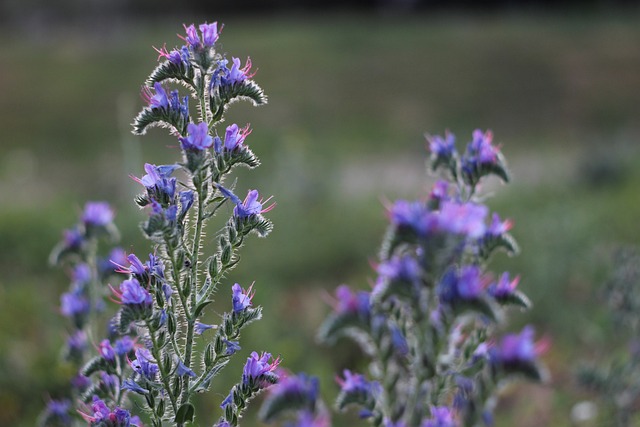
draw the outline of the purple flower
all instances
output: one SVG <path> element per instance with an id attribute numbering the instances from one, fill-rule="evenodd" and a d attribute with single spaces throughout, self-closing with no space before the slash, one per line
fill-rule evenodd
<path id="1" fill-rule="evenodd" d="M 420 230 L 422 227 L 423 219 L 430 213 L 424 203 L 418 202 L 411 202 L 404 200 L 397 200 L 391 207 L 388 214 L 392 224 L 399 228 L 408 228 L 416 230 Z"/>
<path id="2" fill-rule="evenodd" d="M 487 229 L 487 234 L 493 237 L 498 237 L 507 232 L 511 229 L 513 224 L 511 220 L 501 221 L 499 216 L 496 212 L 492 215 L 492 219 L 491 223 Z"/>
<path id="3" fill-rule="evenodd" d="M 150 392 L 149 391 L 143 388 L 133 380 L 131 379 L 125 379 L 122 384 L 121 389 L 124 390 L 129 390 L 139 394 L 147 394 Z"/>
<path id="4" fill-rule="evenodd" d="M 167 165 L 157 166 L 149 163 L 145 163 L 144 168 L 147 173 L 140 179 L 134 177 L 135 180 L 144 185 L 150 198 L 154 201 L 159 201 L 168 204 L 174 198 L 176 187 L 177 178 L 170 178 L 170 175 L 180 166 L 174 165 Z"/>
<path id="5" fill-rule="evenodd" d="M 181 191 L 179 194 L 179 198 L 181 206 L 181 216 L 184 217 L 184 216 L 194 203 L 194 195 L 193 191 L 189 190 L 185 190 L 187 191 Z"/>
<path id="6" fill-rule="evenodd" d="M 297 418 L 294 423 L 285 424 L 285 427 L 328 427 L 331 425 L 331 421 L 325 410 L 323 413 L 317 414 L 308 410 L 298 411 Z"/>
<path id="7" fill-rule="evenodd" d="M 109 374 L 105 372 L 101 372 L 100 375 L 101 381 L 103 385 L 110 389 L 115 389 L 119 384 L 119 380 L 117 375 L 113 374 Z"/>
<path id="8" fill-rule="evenodd" d="M 176 356 L 177 362 L 176 370 L 176 374 L 181 377 L 182 376 L 186 376 L 194 377 L 196 376 L 195 372 L 188 367 Z"/>
<path id="9" fill-rule="evenodd" d="M 73 353 L 80 352 L 84 351 L 87 347 L 87 338 L 86 333 L 82 330 L 76 330 L 67 340 L 67 344 L 69 351 Z"/>
<path id="10" fill-rule="evenodd" d="M 116 406 L 112 412 L 109 408 L 101 399 L 94 395 L 91 407 L 91 414 L 80 412 L 81 416 L 91 425 L 95 425 L 113 427 L 128 427 L 132 425 L 137 426 L 141 425 L 138 417 L 131 417 L 129 412 L 127 410 L 117 407 Z"/>
<path id="11" fill-rule="evenodd" d="M 209 130 L 207 125 L 204 121 L 199 124 L 189 123 L 187 127 L 188 136 L 179 138 L 181 145 L 184 150 L 197 151 L 202 151 L 210 148 L 213 144 L 213 139 L 209 134 Z"/>
<path id="12" fill-rule="evenodd" d="M 452 133 L 446 132 L 445 135 L 445 139 L 438 135 L 434 136 L 427 136 L 427 140 L 429 143 L 429 148 L 432 153 L 436 156 L 442 158 L 450 158 L 454 154 L 455 150 L 455 137 Z"/>
<path id="13" fill-rule="evenodd" d="M 152 303 L 152 298 L 148 291 L 141 286 L 137 279 L 133 278 L 121 282 L 120 291 L 119 293 L 114 290 L 114 292 L 120 299 L 121 303 L 125 305 L 145 307 L 151 307 Z"/>
<path id="14" fill-rule="evenodd" d="M 63 235 L 64 242 L 66 247 L 73 250 L 79 249 L 84 241 L 84 237 L 81 231 L 76 227 L 70 229 L 64 230 Z"/>
<path id="15" fill-rule="evenodd" d="M 487 164 L 496 162 L 499 151 L 499 149 L 492 145 L 493 136 L 492 132 L 488 130 L 484 133 L 481 130 L 477 129 L 473 131 L 472 140 L 468 145 L 467 150 L 467 155 L 472 159 L 482 164 Z"/>
<path id="16" fill-rule="evenodd" d="M 407 255 L 400 257 L 394 257 L 389 260 L 378 265 L 377 270 L 379 276 L 379 280 L 385 280 L 411 283 L 409 284 L 418 283 L 421 277 L 421 270 L 417 261 L 414 257 Z"/>
<path id="17" fill-rule="evenodd" d="M 334 304 L 334 309 L 338 314 L 349 313 L 357 314 L 363 317 L 368 317 L 370 314 L 370 293 L 363 291 L 354 292 L 346 285 L 341 285 L 335 290 L 336 300 Z"/>
<path id="18" fill-rule="evenodd" d="M 71 317 L 85 314 L 90 311 L 90 305 L 88 299 L 82 295 L 75 292 L 68 292 L 61 295 L 61 313 L 67 317 Z"/>
<path id="19" fill-rule="evenodd" d="M 242 203 L 236 205 L 234 209 L 234 215 L 240 218 L 245 218 L 253 215 L 257 215 L 268 212 L 275 207 L 275 202 L 268 207 L 263 209 L 263 204 L 267 203 L 271 198 L 265 200 L 259 199 L 259 194 L 257 190 L 250 190 L 247 195 L 245 199 Z"/>
<path id="20" fill-rule="evenodd" d="M 82 285 L 86 284 L 90 282 L 92 277 L 91 267 L 85 263 L 80 263 L 75 265 L 72 272 L 72 278 L 74 283 L 78 285 Z"/>
<path id="21" fill-rule="evenodd" d="M 481 269 L 477 266 L 462 266 L 459 270 L 453 269 L 449 269 L 443 276 L 438 286 L 438 295 L 441 302 L 448 304 L 454 304 L 460 301 L 467 301 L 477 299 L 482 293 L 486 284 L 486 280 L 482 275 Z"/>
<path id="22" fill-rule="evenodd" d="M 350 394 L 355 393 L 362 393 L 368 395 L 377 395 L 380 391 L 380 384 L 377 382 L 371 382 L 366 380 L 363 375 L 351 372 L 350 370 L 344 369 L 343 374 L 344 378 L 336 377 L 336 382 L 340 385 L 342 392 Z"/>
<path id="23" fill-rule="evenodd" d="M 487 289 L 488 293 L 492 296 L 496 298 L 504 298 L 509 296 L 513 294 L 519 282 L 520 278 L 521 277 L 517 276 L 512 280 L 510 280 L 510 276 L 508 272 L 504 272 L 501 276 L 498 282 L 491 284 Z"/>
<path id="24" fill-rule="evenodd" d="M 488 213 L 488 207 L 472 203 L 457 203 L 449 201 L 445 201 L 442 205 L 441 209 L 438 215 L 437 226 L 440 230 L 446 231 L 455 234 L 463 234 L 473 238 L 477 238 L 483 235 L 485 231 L 485 219 Z"/>
<path id="25" fill-rule="evenodd" d="M 231 341 L 224 339 L 223 342 L 225 343 L 226 347 L 225 355 L 229 356 L 234 354 L 238 351 L 242 349 L 241 348 L 238 341 Z"/>
<path id="26" fill-rule="evenodd" d="M 52 400 L 47 401 L 47 408 L 46 410 L 49 416 L 54 418 L 59 421 L 61 425 L 71 425 L 71 418 L 69 414 L 71 408 L 71 404 L 68 399 L 58 400 Z"/>
<path id="27" fill-rule="evenodd" d="M 432 418 L 427 420 L 423 422 L 422 427 L 456 427 L 458 424 L 455 419 L 454 413 L 447 407 L 442 406 L 440 407 L 432 407 L 431 412 Z"/>
<path id="28" fill-rule="evenodd" d="M 287 398 L 285 400 L 298 402 L 300 401 L 307 402 L 311 406 L 315 403 L 319 392 L 319 383 L 318 378 L 307 376 L 304 372 L 296 375 L 281 375 L 277 385 L 270 389 L 270 396 Z"/>
<path id="29" fill-rule="evenodd" d="M 118 272 L 118 267 L 125 264 L 127 260 L 125 251 L 121 247 L 116 247 L 111 250 L 108 256 L 100 260 L 99 265 L 99 270 L 102 275 L 106 275 Z"/>
<path id="30" fill-rule="evenodd" d="M 186 33 L 186 38 L 183 39 L 192 47 L 192 48 L 197 49 L 201 46 L 201 42 L 196 28 L 195 25 L 191 24 L 188 28 L 186 25 L 183 25 Z"/>
<path id="31" fill-rule="evenodd" d="M 253 289 L 253 283 L 246 291 L 236 282 L 232 287 L 232 300 L 233 310 L 235 313 L 239 313 L 248 307 L 252 305 L 252 299 L 254 295 Z"/>
<path id="32" fill-rule="evenodd" d="M 430 200 L 441 201 L 450 200 L 449 191 L 450 184 L 446 181 L 442 180 L 439 180 L 434 183 L 429 196 Z"/>
<path id="33" fill-rule="evenodd" d="M 219 34 L 217 26 L 217 22 L 210 24 L 206 23 L 199 25 L 199 28 L 202 34 L 203 41 L 204 47 L 212 47 L 219 38 Z"/>
<path id="34" fill-rule="evenodd" d="M 85 390 L 92 384 L 91 379 L 83 375 L 79 374 L 72 378 L 71 383 L 72 387 L 73 387 L 81 392 Z"/>
<path id="35" fill-rule="evenodd" d="M 200 335 L 205 331 L 209 329 L 215 328 L 217 326 L 206 324 L 196 321 L 194 327 L 194 332 L 198 335 Z"/>
<path id="36" fill-rule="evenodd" d="M 85 225 L 98 227 L 105 226 L 113 222 L 114 212 L 107 202 L 87 202 L 82 215 L 82 220 Z"/>
<path id="37" fill-rule="evenodd" d="M 187 46 L 183 46 L 179 49 L 168 51 L 164 45 L 161 49 L 154 48 L 159 55 L 157 60 L 160 60 L 160 58 L 164 58 L 173 64 L 178 66 L 182 65 L 186 68 L 190 68 L 190 55 L 189 50 Z"/>
<path id="38" fill-rule="evenodd" d="M 241 63 L 240 58 L 232 57 L 233 64 L 231 69 L 227 77 L 228 84 L 243 83 L 247 78 L 251 78 L 256 73 L 251 73 L 250 71 L 252 64 L 250 58 L 248 58 L 244 67 L 240 67 Z"/>
<path id="39" fill-rule="evenodd" d="M 256 352 L 252 352 L 244 367 L 242 379 L 243 383 L 247 385 L 252 385 L 254 384 L 263 389 L 265 385 L 263 382 L 266 376 L 270 376 L 273 380 L 277 380 L 277 376 L 274 372 L 280 363 L 280 358 L 270 361 L 272 357 L 270 353 L 264 352 L 260 355 Z"/>
<path id="40" fill-rule="evenodd" d="M 155 360 L 148 349 L 140 347 L 135 352 L 136 359 L 130 362 L 132 369 L 138 374 L 149 380 L 153 381 L 155 378 L 159 370 L 158 366 L 155 362 Z"/>
<path id="41" fill-rule="evenodd" d="M 535 362 L 537 356 L 547 350 L 549 346 L 549 341 L 544 339 L 536 343 L 533 341 L 535 333 L 531 326 L 526 326 L 520 334 L 509 334 L 503 337 L 498 346 L 490 350 L 490 356 L 493 362 L 498 362 L 507 366 L 512 365 L 529 364 Z"/>
<path id="42" fill-rule="evenodd" d="M 117 355 L 124 356 L 130 353 L 134 349 L 135 341 L 129 336 L 125 336 L 115 341 L 114 345 L 114 349 Z"/>
<path id="43" fill-rule="evenodd" d="M 241 129 L 237 124 L 232 124 L 226 128 L 224 143 L 225 150 L 231 151 L 242 148 L 242 145 L 247 136 L 252 132 L 248 125 L 244 128 Z"/>
<path id="44" fill-rule="evenodd" d="M 108 339 L 104 339 L 99 345 L 99 352 L 102 358 L 107 361 L 109 362 L 113 362 L 115 360 L 116 354 L 109 340 Z"/>
<path id="45" fill-rule="evenodd" d="M 163 86 L 157 81 L 154 85 L 155 94 L 151 92 L 151 91 L 148 87 L 144 86 L 143 96 L 147 101 L 150 108 L 168 109 L 169 105 L 169 100 L 166 92 Z"/>

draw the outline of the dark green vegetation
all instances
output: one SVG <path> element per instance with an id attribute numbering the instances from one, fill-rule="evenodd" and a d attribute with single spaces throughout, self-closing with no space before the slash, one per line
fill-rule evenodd
<path id="1" fill-rule="evenodd" d="M 446 17 L 385 17 L 337 16 L 309 19 L 284 18 L 224 21 L 223 50 L 250 57 L 259 69 L 256 79 L 270 97 L 270 104 L 257 110 L 242 104 L 232 106 L 228 120 L 250 121 L 255 130 L 247 140 L 264 165 L 238 182 L 274 196 L 279 206 L 269 215 L 276 227 L 269 239 L 249 242 L 227 290 L 219 291 L 219 300 L 228 305 L 233 280 L 245 285 L 256 279 L 256 302 L 264 306 L 264 320 L 252 326 L 243 341 L 243 353 L 263 349 L 283 356 L 285 366 L 322 376 L 325 395 L 334 397 L 333 371 L 359 363 L 346 345 L 333 350 L 314 346 L 313 335 L 327 309 L 321 296 L 342 282 L 366 288 L 374 275 L 370 267 L 386 224 L 381 199 L 413 198 L 427 191 L 423 132 L 440 133 L 449 127 L 464 144 L 475 127 L 492 128 L 511 165 L 514 183 L 486 190 L 500 190 L 489 204 L 515 221 L 513 233 L 524 250 L 516 259 L 499 254 L 495 264 L 522 276 L 521 286 L 535 303 L 531 313 L 512 313 L 513 327 L 533 322 L 539 334 L 549 334 L 554 345 L 545 358 L 554 379 L 548 387 L 517 386 L 499 408 L 500 425 L 537 426 L 568 426 L 571 405 L 589 396 L 576 388 L 571 371 L 578 360 L 610 352 L 617 340 L 596 291 L 608 273 L 611 253 L 619 244 L 640 243 L 640 171 L 640 30 L 637 14 L 624 17 L 561 18 L 548 16 Z M 68 285 L 63 272 L 47 268 L 46 260 L 62 229 L 72 225 L 86 199 L 105 199 L 115 205 L 125 248 L 143 257 L 151 250 L 136 228 L 145 214 L 134 207 L 133 195 L 141 189 L 127 175 L 141 175 L 144 161 L 159 164 L 175 159 L 177 142 L 154 130 L 145 138 L 132 137 L 129 125 L 142 103 L 137 94 L 156 57 L 151 47 L 180 41 L 172 35 L 181 31 L 181 22 L 168 22 L 98 36 L 80 32 L 57 34 L 37 42 L 12 34 L 2 33 L 0 90 L 0 339 L 0 425 L 31 426 L 47 395 L 57 395 L 70 373 L 57 363 L 66 323 L 57 312 L 59 296 Z M 243 360 L 220 378 L 219 394 L 207 394 L 201 403 L 212 407 L 211 423 Z"/>

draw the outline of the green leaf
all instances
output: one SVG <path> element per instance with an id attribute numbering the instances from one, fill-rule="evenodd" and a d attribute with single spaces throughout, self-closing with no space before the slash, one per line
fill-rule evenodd
<path id="1" fill-rule="evenodd" d="M 319 328 L 318 337 L 322 342 L 333 343 L 338 337 L 347 335 L 349 329 L 355 328 L 364 332 L 368 332 L 369 326 L 357 313 L 347 312 L 342 313 L 333 313 L 327 317 Z"/>
<path id="2" fill-rule="evenodd" d="M 501 297 L 496 297 L 496 301 L 503 305 L 513 305 L 521 307 L 525 309 L 529 309 L 533 306 L 530 300 L 525 294 L 517 290 L 512 293 L 508 295 Z"/>
<path id="3" fill-rule="evenodd" d="M 81 368 L 80 373 L 84 376 L 89 376 L 98 371 L 107 369 L 107 363 L 101 356 L 96 356 L 91 359 Z"/>
<path id="4" fill-rule="evenodd" d="M 195 412 L 195 407 L 190 403 L 184 403 L 178 410 L 175 417 L 174 421 L 178 424 L 183 424 L 187 422 L 192 422 L 194 418 Z"/>
<path id="5" fill-rule="evenodd" d="M 203 379 L 198 386 L 193 389 L 192 392 L 202 393 L 206 391 L 210 388 L 212 379 L 228 364 L 230 359 L 227 359 L 219 362 L 208 371 L 204 375 Z"/>

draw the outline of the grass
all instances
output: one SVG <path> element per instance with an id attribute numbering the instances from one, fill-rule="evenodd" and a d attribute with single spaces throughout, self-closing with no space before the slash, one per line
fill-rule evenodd
<path id="1" fill-rule="evenodd" d="M 607 316 L 597 300 L 597 288 L 607 275 L 610 253 L 618 244 L 639 242 L 638 147 L 637 100 L 640 96 L 640 34 L 636 15 L 620 17 L 570 17 L 535 15 L 381 17 L 352 15 L 314 17 L 284 16 L 267 19 L 224 19 L 223 50 L 241 57 L 250 56 L 259 70 L 256 78 L 271 97 L 269 106 L 256 109 L 240 104 L 233 106 L 229 121 L 250 122 L 255 130 L 248 141 L 264 163 L 255 173 L 239 173 L 238 186 L 275 195 L 279 207 L 270 214 L 277 228 L 267 240 L 252 240 L 243 253 L 243 263 L 229 280 L 244 283 L 256 280 L 257 302 L 265 306 L 265 319 L 252 326 L 244 342 L 283 355 L 288 367 L 322 376 L 327 397 L 334 396 L 333 372 L 357 360 L 346 343 L 336 351 L 315 346 L 312 337 L 325 312 L 321 294 L 343 282 L 364 287 L 373 275 L 369 265 L 386 224 L 380 199 L 413 198 L 425 191 L 423 132 L 440 133 L 449 127 L 463 144 L 475 127 L 492 128 L 512 165 L 515 184 L 500 189 L 489 205 L 516 222 L 514 233 L 524 251 L 518 258 L 495 257 L 495 271 L 506 269 L 522 275 L 522 286 L 535 302 L 531 313 L 513 313 L 514 327 L 530 321 L 555 344 L 546 358 L 555 380 L 548 388 L 525 387 L 504 401 L 499 409 L 504 425 L 520 425 L 521 414 L 551 414 L 549 425 L 566 426 L 571 406 L 586 396 L 571 383 L 570 367 L 578 360 L 614 342 Z M 129 137 L 127 124 L 141 105 L 137 93 L 156 58 L 150 46 L 172 45 L 181 23 L 150 23 L 124 34 L 105 34 L 97 39 L 83 33 L 53 33 L 48 41 L 38 43 L 4 34 L 0 55 L 7 65 L 0 75 L 0 128 L 4 137 L 0 149 L 0 269 L 0 391 L 0 425 L 31 426 L 45 396 L 63 388 L 67 372 L 56 365 L 65 325 L 54 307 L 67 283 L 63 273 L 46 267 L 46 258 L 63 228 L 71 225 L 85 199 L 107 199 L 116 205 L 125 248 L 144 255 L 150 249 L 136 230 L 142 214 L 130 203 L 137 186 L 127 175 L 140 175 L 143 161 L 160 164 L 174 159 L 174 141 L 156 130 L 144 138 Z M 226 389 L 202 397 L 202 404 L 216 409 Z M 232 366 L 220 382 L 227 385 L 238 377 Z M 522 397 L 532 391 L 537 399 Z"/>

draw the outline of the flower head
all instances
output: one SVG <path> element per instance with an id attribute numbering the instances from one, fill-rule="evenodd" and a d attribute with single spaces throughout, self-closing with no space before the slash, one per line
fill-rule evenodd
<path id="1" fill-rule="evenodd" d="M 266 199 L 268 200 L 259 199 L 259 194 L 257 190 L 250 190 L 247 195 L 244 201 L 236 205 L 234 209 L 234 215 L 240 218 L 245 218 L 249 217 L 253 215 L 257 215 L 271 211 L 275 206 L 275 202 L 266 208 L 263 209 L 263 205 L 268 202 L 272 198 Z"/>
<path id="2" fill-rule="evenodd" d="M 452 133 L 446 132 L 444 138 L 438 135 L 434 136 L 427 136 L 427 140 L 429 144 L 429 148 L 432 154 L 440 158 L 449 158 L 454 154 L 455 150 L 455 137 Z"/>
<path id="3" fill-rule="evenodd" d="M 121 303 L 124 305 L 144 307 L 151 307 L 152 303 L 152 297 L 146 289 L 142 287 L 137 279 L 132 278 L 122 282 L 120 286 L 120 292 L 115 294 L 120 297 Z"/>
<path id="4" fill-rule="evenodd" d="M 206 324 L 196 321 L 194 327 L 194 331 L 197 335 L 201 335 L 203 333 L 207 330 L 215 328 L 215 326 L 213 325 Z"/>
<path id="5" fill-rule="evenodd" d="M 232 298 L 233 312 L 238 313 L 251 306 L 252 304 L 252 299 L 254 295 L 253 288 L 253 283 L 246 291 L 236 282 L 232 287 Z"/>
<path id="6" fill-rule="evenodd" d="M 109 362 L 113 362 L 115 359 L 116 355 L 115 351 L 110 342 L 108 339 L 104 339 L 99 345 L 98 349 L 100 354 L 102 358 Z"/>
<path id="7" fill-rule="evenodd" d="M 114 216 L 114 212 L 108 203 L 104 202 L 88 202 L 85 206 L 82 216 L 82 221 L 85 225 L 98 227 L 105 226 L 113 222 Z"/>
<path id="8" fill-rule="evenodd" d="M 448 304 L 455 304 L 456 302 L 473 300 L 479 297 L 482 293 L 486 286 L 487 282 L 486 278 L 482 276 L 482 272 L 479 266 L 470 265 L 472 266 L 464 266 L 459 269 L 449 269 L 444 275 L 438 286 L 438 295 L 441 302 Z"/>
<path id="9" fill-rule="evenodd" d="M 458 424 L 455 418 L 453 411 L 447 407 L 443 406 L 439 407 L 432 407 L 431 412 L 432 418 L 427 420 L 423 422 L 422 427 L 456 427 Z"/>
<path id="10" fill-rule="evenodd" d="M 350 394 L 355 393 L 360 393 L 368 395 L 377 395 L 381 390 L 379 382 L 371 382 L 365 379 L 364 375 L 353 373 L 346 368 L 343 372 L 344 378 L 336 377 L 336 382 L 340 385 L 342 392 Z"/>
<path id="11" fill-rule="evenodd" d="M 158 366 L 155 360 L 148 349 L 140 347 L 135 352 L 136 359 L 130 362 L 132 369 L 138 374 L 149 380 L 154 380 L 159 370 Z"/>
<path id="12" fill-rule="evenodd" d="M 183 39 L 193 48 L 197 49 L 201 47 L 201 42 L 195 25 L 191 24 L 190 26 L 183 25 L 186 33 L 186 38 Z"/>
<path id="13" fill-rule="evenodd" d="M 64 316 L 69 317 L 77 316 L 85 314 L 90 311 L 90 304 L 87 298 L 83 295 L 76 292 L 68 292 L 61 295 L 61 312 Z"/>
<path id="14" fill-rule="evenodd" d="M 237 149 L 242 149 L 243 143 L 246 138 L 252 131 L 248 125 L 243 128 L 239 128 L 238 124 L 232 124 L 226 128 L 224 140 L 224 149 L 228 151 L 233 151 Z M 215 151 L 221 151 L 222 147 L 222 143 L 221 141 L 217 144 L 221 147 Z"/>
<path id="15" fill-rule="evenodd" d="M 274 383 L 278 377 L 274 372 L 280 363 L 279 357 L 272 361 L 272 357 L 270 353 L 264 352 L 260 355 L 256 352 L 252 352 L 248 358 L 243 370 L 242 380 L 245 385 L 256 385 L 260 388 L 264 388 L 269 383 Z"/>
<path id="16" fill-rule="evenodd" d="M 350 287 L 346 285 L 340 285 L 335 291 L 335 297 L 336 295 L 335 303 L 333 303 L 335 311 L 340 314 L 345 313 L 352 313 L 364 317 L 369 317 L 371 308 L 370 301 L 370 293 L 365 291 L 358 291 L 356 292 L 352 291 Z"/>
<path id="17" fill-rule="evenodd" d="M 189 151 L 202 151 L 210 148 L 213 144 L 213 139 L 209 134 L 208 123 L 202 122 L 199 124 L 189 123 L 187 127 L 188 136 L 179 138 L 183 149 Z"/>
<path id="18" fill-rule="evenodd" d="M 187 376 L 194 377 L 196 376 L 195 372 L 188 367 L 176 356 L 177 360 L 176 373 L 176 375 L 180 376 Z"/>
<path id="19" fill-rule="evenodd" d="M 198 26 L 202 34 L 202 40 L 205 47 L 212 47 L 219 38 L 219 33 L 217 25 L 217 22 L 210 24 L 206 23 L 206 22 Z"/>
<path id="20" fill-rule="evenodd" d="M 496 298 L 504 298 L 508 296 L 513 294 L 519 282 L 520 278 L 521 277 L 517 276 L 512 280 L 510 280 L 510 276 L 508 272 L 504 272 L 496 283 L 491 284 L 487 289 L 488 293 L 492 296 Z"/>
<path id="21" fill-rule="evenodd" d="M 490 236 L 494 237 L 498 237 L 509 231 L 512 228 L 513 224 L 511 220 L 502 221 L 497 213 L 492 214 L 492 220 L 489 226 L 486 231 Z"/>
<path id="22" fill-rule="evenodd" d="M 544 339 L 536 343 L 533 341 L 535 333 L 531 326 L 527 326 L 518 334 L 509 334 L 503 337 L 499 344 L 495 347 L 491 349 L 490 356 L 494 363 L 500 363 L 505 366 L 509 366 L 534 363 L 539 355 L 547 350 L 549 346 L 548 340 Z"/>

